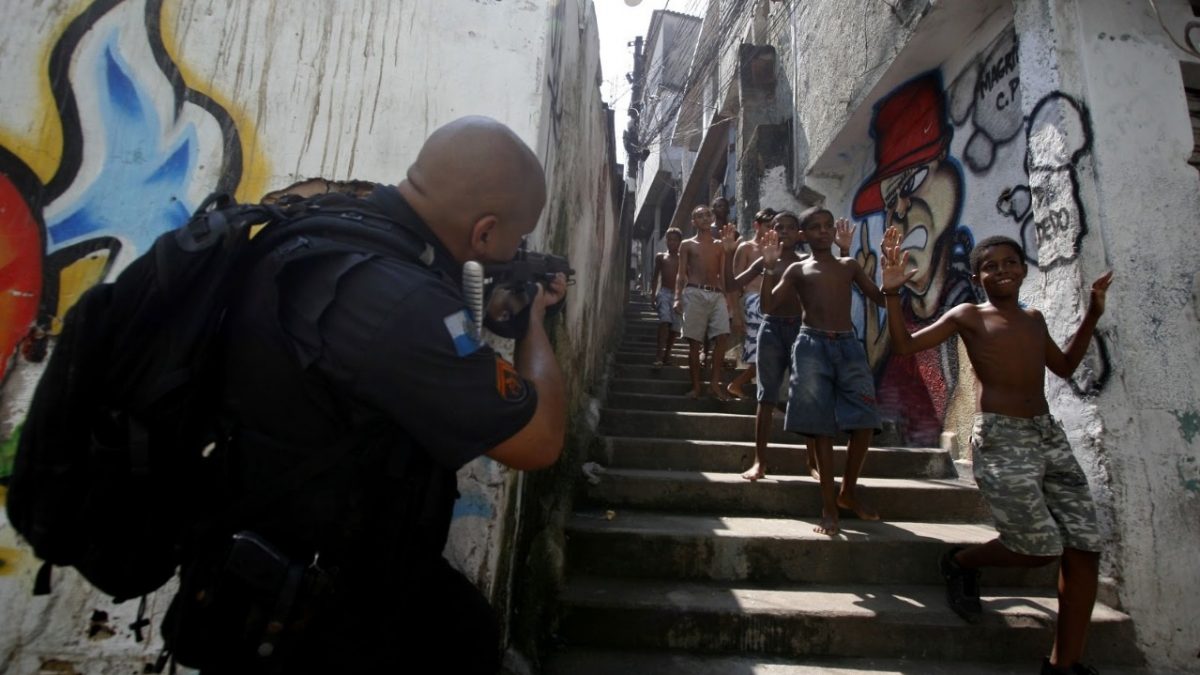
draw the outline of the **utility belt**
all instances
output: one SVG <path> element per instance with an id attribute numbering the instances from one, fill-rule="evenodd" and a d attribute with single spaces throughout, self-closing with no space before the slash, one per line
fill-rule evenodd
<path id="1" fill-rule="evenodd" d="M 350 435 L 342 444 L 300 464 L 289 473 L 305 480 L 284 480 L 279 488 L 254 491 L 231 510 L 231 515 L 200 535 L 182 571 L 180 587 L 163 621 L 164 651 L 157 665 L 161 669 L 169 658 L 186 666 L 214 672 L 286 673 L 294 671 L 306 654 L 324 639 L 343 613 L 383 593 L 394 599 L 402 598 L 407 586 L 423 583 L 426 560 L 439 560 L 457 491 L 454 472 L 443 468 L 418 451 L 387 453 L 386 461 L 367 461 L 358 468 L 381 479 L 367 491 L 377 498 L 363 503 L 339 504 L 334 522 L 359 522 L 354 535 L 339 540 L 317 523 L 307 522 L 308 532 L 297 532 L 290 524 L 259 527 L 253 523 L 273 520 L 293 485 L 319 491 L 332 482 L 336 492 L 353 492 L 361 486 L 355 481 L 344 482 L 338 469 L 364 460 L 365 446 L 392 446 L 392 437 L 384 435 L 367 442 Z M 258 451 L 265 451 L 263 439 L 254 438 Z"/>
<path id="2" fill-rule="evenodd" d="M 179 590 L 167 613 L 163 627 L 169 655 L 179 663 L 194 668 L 222 670 L 230 664 L 259 664 L 255 672 L 282 672 L 289 658 L 304 641 L 309 630 L 331 604 L 335 595 L 337 571 L 323 568 L 318 553 L 308 560 L 290 557 L 259 535 L 248 530 L 233 535 L 224 551 L 192 562 L 184 569 Z M 158 668 L 165 665 L 165 656 L 159 660 Z"/>

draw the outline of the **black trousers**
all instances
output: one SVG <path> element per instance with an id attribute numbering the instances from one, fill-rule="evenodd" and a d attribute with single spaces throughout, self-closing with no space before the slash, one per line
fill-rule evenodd
<path id="1" fill-rule="evenodd" d="M 390 583 L 382 579 L 374 587 L 370 578 L 358 579 L 354 586 L 365 589 L 352 600 L 339 602 L 319 619 L 281 659 L 264 659 L 245 653 L 202 668 L 202 675 L 306 675 L 440 673 L 468 675 L 494 675 L 500 668 L 499 632 L 493 610 L 478 589 L 441 557 L 417 578 Z M 378 589 L 373 595 L 367 591 L 373 587 Z"/>

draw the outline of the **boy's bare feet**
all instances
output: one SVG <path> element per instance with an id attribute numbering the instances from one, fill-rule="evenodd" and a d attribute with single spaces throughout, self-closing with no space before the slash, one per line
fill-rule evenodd
<path id="1" fill-rule="evenodd" d="M 742 399 L 746 398 L 746 394 L 741 390 L 740 386 L 736 386 L 732 383 L 725 387 L 727 394 L 735 399 Z"/>
<path id="2" fill-rule="evenodd" d="M 836 502 L 839 508 L 851 511 L 861 520 L 876 521 L 880 519 L 879 513 L 870 505 L 855 497 L 838 495 Z"/>
<path id="3" fill-rule="evenodd" d="M 838 518 L 836 511 L 832 514 L 828 513 L 823 510 L 820 525 L 814 528 L 815 533 L 831 536 L 837 535 L 840 530 Z"/>
<path id="4" fill-rule="evenodd" d="M 756 481 L 765 477 L 765 468 L 761 464 L 756 462 L 750 469 L 741 474 L 742 478 L 752 481 Z"/>
<path id="5" fill-rule="evenodd" d="M 719 401 L 726 402 L 732 400 L 730 396 L 726 393 L 724 389 L 718 385 L 715 387 L 710 387 L 710 394 Z"/>

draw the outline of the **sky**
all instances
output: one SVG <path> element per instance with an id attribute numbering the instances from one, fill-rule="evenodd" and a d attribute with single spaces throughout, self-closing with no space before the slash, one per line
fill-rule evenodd
<path id="1" fill-rule="evenodd" d="M 593 0 L 596 12 L 599 35 L 601 64 L 603 81 L 601 87 L 602 98 L 614 109 L 616 137 L 619 157 L 623 164 L 627 162 L 622 141 L 622 134 L 627 124 L 627 110 L 629 103 L 630 85 L 624 76 L 633 70 L 633 47 L 628 45 L 639 35 L 645 37 L 654 9 L 671 9 L 682 12 L 689 4 L 697 4 L 683 0 Z"/>

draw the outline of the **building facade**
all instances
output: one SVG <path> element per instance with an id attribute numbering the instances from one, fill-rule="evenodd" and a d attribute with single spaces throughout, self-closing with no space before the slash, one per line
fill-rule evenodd
<path id="1" fill-rule="evenodd" d="M 1200 644 L 1200 611 L 1179 597 L 1192 594 L 1200 551 L 1200 392 L 1199 269 L 1200 182 L 1196 171 L 1200 56 L 1188 35 L 1197 20 L 1192 3 L 1061 0 L 806 2 L 795 0 L 714 0 L 708 2 L 676 123 L 675 141 L 687 149 L 673 223 L 718 192 L 734 197 L 739 224 L 762 207 L 797 209 L 820 204 L 857 226 L 852 253 L 877 279 L 880 240 L 886 227 L 897 225 L 918 272 L 902 291 L 906 323 L 914 329 L 931 323 L 956 304 L 984 300 L 971 278 L 967 257 L 976 240 L 1002 234 L 1021 242 L 1031 265 L 1021 299 L 1045 313 L 1053 338 L 1063 344 L 1084 314 L 1091 281 L 1110 269 L 1116 274 L 1106 311 L 1084 363 L 1069 382 L 1047 375 L 1052 413 L 1064 423 L 1098 501 L 1107 542 L 1103 573 L 1115 579 L 1122 604 L 1134 619 L 1141 648 L 1152 667 L 1193 669 Z M 904 445 L 949 447 L 964 463 L 971 460 L 968 443 L 977 386 L 964 350 L 957 341 L 914 357 L 890 354 L 884 311 L 854 295 L 856 332 L 868 353 L 888 431 Z M 645 247 L 661 247 L 654 232 Z"/>

